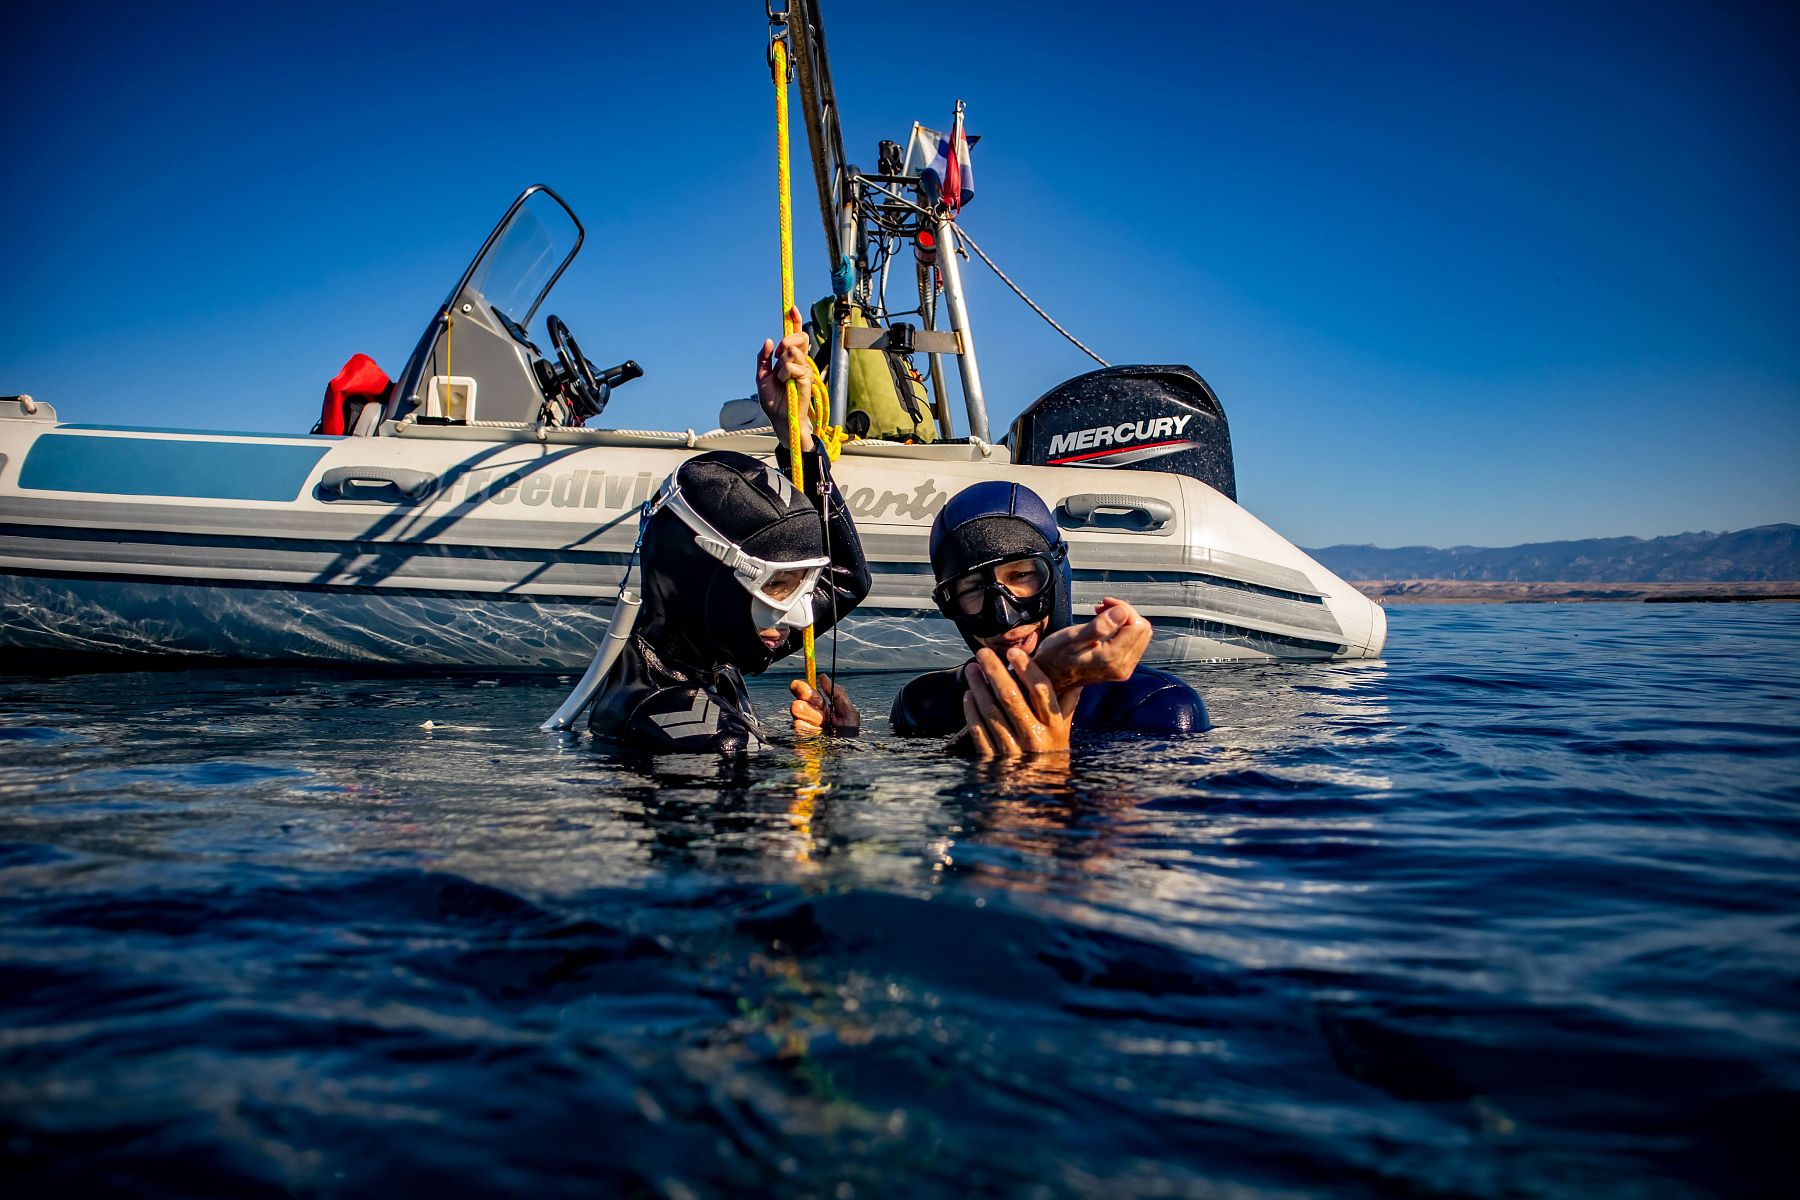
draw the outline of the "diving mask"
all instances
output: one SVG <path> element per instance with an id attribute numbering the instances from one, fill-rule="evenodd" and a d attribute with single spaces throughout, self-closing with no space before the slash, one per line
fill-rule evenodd
<path id="1" fill-rule="evenodd" d="M 800 629 L 814 623 L 812 598 L 819 576 L 831 560 L 826 556 L 787 561 L 762 559 L 749 554 L 721 534 L 685 500 L 676 475 L 672 475 L 645 508 L 642 520 L 646 522 L 658 511 L 667 507 L 694 533 L 697 547 L 733 570 L 735 580 L 750 596 L 750 616 L 756 628 Z"/>
<path id="2" fill-rule="evenodd" d="M 1058 554 L 1034 553 L 1014 556 L 961 573 L 934 588 L 932 596 L 940 611 L 968 634 L 978 637 L 991 637 L 1022 624 L 1037 621 L 1049 615 L 1054 599 Z"/>

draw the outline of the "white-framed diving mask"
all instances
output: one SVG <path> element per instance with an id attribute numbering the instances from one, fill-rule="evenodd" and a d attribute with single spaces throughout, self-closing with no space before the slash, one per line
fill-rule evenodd
<path id="1" fill-rule="evenodd" d="M 677 473 L 673 473 L 645 507 L 642 520 L 645 524 L 659 511 L 667 507 L 693 532 L 699 548 L 733 570 L 736 580 L 750 596 L 752 620 L 756 628 L 800 629 L 813 624 L 812 596 L 821 572 L 831 563 L 828 555 L 793 561 L 766 560 L 749 554 L 716 530 L 684 499 Z"/>

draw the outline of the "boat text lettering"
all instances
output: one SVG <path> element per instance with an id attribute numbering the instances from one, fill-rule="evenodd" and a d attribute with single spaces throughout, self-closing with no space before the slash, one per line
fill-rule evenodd
<path id="1" fill-rule="evenodd" d="M 628 475 L 596 470 L 578 470 L 556 473 L 536 472 L 520 476 L 507 471 L 473 471 L 467 476 L 460 499 L 465 503 L 488 502 L 499 506 L 516 502 L 526 506 L 549 506 L 557 508 L 618 509 L 640 506 L 648 499 L 652 490 L 652 476 L 645 471 Z"/>
<path id="2" fill-rule="evenodd" d="M 934 517 L 949 499 L 949 494 L 938 489 L 934 480 L 922 481 L 912 492 L 883 491 L 878 493 L 872 488 L 858 488 L 846 493 L 845 499 L 853 517 L 865 520 L 872 520 L 886 516 L 891 508 L 895 516 L 921 522 Z"/>
<path id="3" fill-rule="evenodd" d="M 598 470 L 576 470 L 557 473 L 537 472 L 521 475 L 505 470 L 472 471 L 463 479 L 458 499 L 464 503 L 518 504 L 530 507 L 605 509 L 616 510 L 640 506 L 651 497 L 655 481 L 650 473 L 619 474 Z M 934 479 L 927 479 L 908 491 L 879 490 L 865 487 L 845 490 L 844 499 L 856 519 L 873 520 L 889 517 L 923 523 L 933 518 L 949 499 L 949 494 L 938 488 Z"/>
<path id="4" fill-rule="evenodd" d="M 1068 452 L 1091 449 L 1097 446 L 1123 445 L 1132 442 L 1169 438 L 1178 435 L 1192 418 L 1191 414 L 1178 417 L 1163 417 L 1091 428 L 1052 436 L 1048 454 L 1052 456 Z"/>

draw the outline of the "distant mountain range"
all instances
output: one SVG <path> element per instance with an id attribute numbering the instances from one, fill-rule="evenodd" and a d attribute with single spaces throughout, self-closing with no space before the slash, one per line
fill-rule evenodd
<path id="1" fill-rule="evenodd" d="M 1368 545 L 1338 545 L 1306 551 L 1345 580 L 1394 580 L 1427 579 L 1490 581 L 1637 582 L 1800 581 L 1800 524 L 1780 523 L 1725 533 L 1703 531 L 1646 539 L 1628 537 L 1549 542 L 1502 548 L 1459 546 L 1443 549 L 1423 546 L 1384 548 Z"/>

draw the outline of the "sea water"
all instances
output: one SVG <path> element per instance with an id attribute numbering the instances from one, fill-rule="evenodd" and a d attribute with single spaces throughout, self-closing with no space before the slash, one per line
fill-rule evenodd
<path id="1" fill-rule="evenodd" d="M 1800 606 L 1623 605 L 1396 608 L 1385 662 L 1192 669 L 1218 727 L 1206 736 L 1085 746 L 1065 765 L 973 766 L 890 734 L 884 716 L 901 676 L 853 678 L 868 727 L 814 755 L 780 747 L 735 767 L 704 757 L 625 762 L 536 729 L 567 679 L 212 668 L 0 677 L 0 1189 L 7 1195 L 865 1196 L 1752 1195 L 1792 1185 L 1800 1071 Z M 755 686 L 765 715 L 783 708 L 785 675 Z"/>

